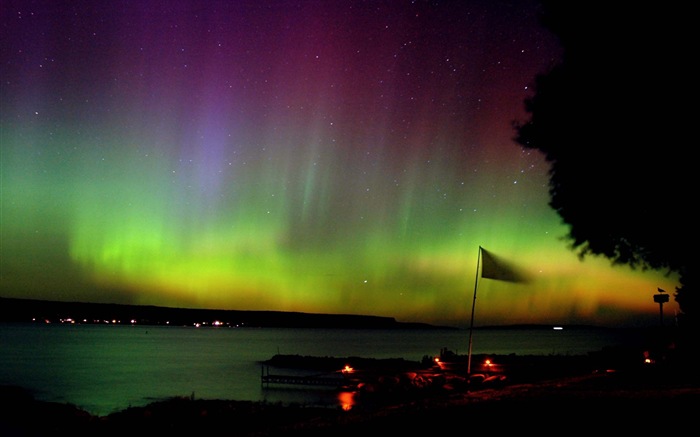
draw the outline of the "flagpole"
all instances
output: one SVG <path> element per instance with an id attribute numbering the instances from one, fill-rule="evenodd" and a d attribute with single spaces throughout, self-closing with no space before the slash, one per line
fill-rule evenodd
<path id="1" fill-rule="evenodd" d="M 479 251 L 477 260 L 477 264 L 473 297 L 471 312 L 470 328 L 469 333 L 468 353 L 467 368 L 467 374 L 470 375 L 471 373 L 471 369 L 472 347 L 473 341 L 472 339 L 473 335 L 474 315 L 478 282 L 480 262 L 482 248 L 479 245 Z"/>

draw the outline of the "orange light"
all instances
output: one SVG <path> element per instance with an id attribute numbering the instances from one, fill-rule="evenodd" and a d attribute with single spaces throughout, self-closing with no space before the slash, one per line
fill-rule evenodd
<path id="1" fill-rule="evenodd" d="M 355 370 L 353 368 L 348 365 L 347 365 L 342 369 L 342 373 L 351 373 Z"/>
<path id="2" fill-rule="evenodd" d="M 341 407 L 343 411 L 350 411 L 353 407 L 355 405 L 354 394 L 350 392 L 340 392 L 338 395 L 338 399 L 340 403 Z"/>
<path id="3" fill-rule="evenodd" d="M 491 362 L 488 358 L 487 360 L 485 360 L 484 364 L 489 367 L 490 367 L 492 363 Z"/>

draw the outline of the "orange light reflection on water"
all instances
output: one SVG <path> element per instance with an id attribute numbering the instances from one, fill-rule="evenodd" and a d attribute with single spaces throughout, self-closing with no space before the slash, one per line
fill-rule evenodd
<path id="1" fill-rule="evenodd" d="M 338 393 L 338 400 L 343 411 L 350 411 L 356 403 L 354 397 L 355 393 L 351 392 L 342 391 Z"/>

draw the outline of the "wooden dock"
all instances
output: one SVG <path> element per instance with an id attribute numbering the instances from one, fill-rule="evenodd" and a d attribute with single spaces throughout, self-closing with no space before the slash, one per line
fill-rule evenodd
<path id="1" fill-rule="evenodd" d="M 262 382 L 264 385 L 273 384 L 293 384 L 297 385 L 326 386 L 341 386 L 346 382 L 344 379 L 332 377 L 314 376 L 275 375 L 269 374 L 262 376 Z"/>
<path id="2" fill-rule="evenodd" d="M 283 375 L 266 373 L 263 368 L 261 375 L 261 384 L 265 386 L 272 384 L 298 385 L 317 386 L 332 386 L 339 387 L 347 384 L 347 380 L 341 376 L 336 375 L 332 376 L 328 374 L 314 375 L 308 375 L 304 376 L 298 375 Z"/>

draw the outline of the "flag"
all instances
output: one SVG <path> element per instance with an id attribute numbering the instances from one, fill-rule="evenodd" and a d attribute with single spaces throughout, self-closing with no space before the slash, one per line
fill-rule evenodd
<path id="1" fill-rule="evenodd" d="M 516 267 L 508 262 L 504 261 L 491 253 L 480 247 L 481 253 L 481 258 L 482 266 L 481 277 L 509 282 L 527 282 L 527 278 L 525 274 Z"/>

